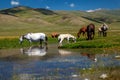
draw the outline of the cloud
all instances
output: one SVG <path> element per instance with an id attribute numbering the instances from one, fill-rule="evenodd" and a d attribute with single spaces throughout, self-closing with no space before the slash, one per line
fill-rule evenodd
<path id="1" fill-rule="evenodd" d="M 75 5 L 76 4 L 72 3 L 71 2 L 70 7 L 74 7 Z"/>
<path id="2" fill-rule="evenodd" d="M 46 9 L 50 9 L 50 7 L 48 6 L 46 6 Z"/>
<path id="3" fill-rule="evenodd" d="M 88 10 L 85 12 L 93 12 L 98 11 L 103 9 L 99 8 L 94 10 L 90 9 L 92 10 Z"/>
<path id="4" fill-rule="evenodd" d="M 12 0 L 11 3 L 12 6 L 18 6 L 20 3 L 17 1 Z"/>

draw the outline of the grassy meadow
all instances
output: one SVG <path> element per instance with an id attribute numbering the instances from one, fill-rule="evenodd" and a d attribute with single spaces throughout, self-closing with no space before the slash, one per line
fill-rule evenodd
<path id="1" fill-rule="evenodd" d="M 120 48 L 120 37 L 119 39 L 120 31 L 120 18 L 118 14 L 120 11 L 120 10 L 113 11 L 109 11 L 105 10 L 92 13 L 90 13 L 79 11 L 52 11 L 44 9 L 34 9 L 27 7 L 17 7 L 8 9 L 2 10 L 0 10 L 0 49 L 7 48 L 17 48 L 23 46 L 27 46 L 32 45 L 28 43 L 30 42 L 25 41 L 23 45 L 20 45 L 19 42 L 19 37 L 24 34 L 31 32 L 42 32 L 48 35 L 48 43 L 54 43 L 58 44 L 57 41 L 58 43 L 57 39 L 53 39 L 51 38 L 51 34 L 52 32 L 63 33 L 69 33 L 75 36 L 81 27 L 84 26 L 88 25 L 90 23 L 94 23 L 96 27 L 96 34 L 94 39 L 89 41 L 87 41 L 85 37 L 81 36 L 79 39 L 78 38 L 76 43 L 67 44 L 64 40 L 64 46 L 63 44 L 62 48 L 108 48 L 112 47 L 116 48 Z M 98 37 L 98 35 L 97 28 L 101 26 L 101 22 L 106 22 L 110 28 L 109 28 L 107 37 Z M 38 43 L 34 43 L 32 44 L 36 44 Z"/>
<path id="2" fill-rule="evenodd" d="M 75 43 L 71 43 L 69 44 L 65 42 L 67 41 L 63 41 L 64 46 L 63 44 L 62 48 L 120 48 L 120 39 L 119 37 L 120 33 L 119 29 L 120 30 L 118 26 L 117 28 L 118 24 L 118 23 L 109 25 L 110 27 L 110 29 L 108 31 L 107 37 L 99 37 L 97 33 L 97 29 L 96 32 L 95 37 L 94 39 L 89 41 L 88 40 L 87 41 L 85 37 L 81 35 L 81 36 L 78 40 L 77 38 L 77 42 Z M 18 48 L 23 46 L 25 47 L 36 44 L 40 44 L 39 43 L 35 43 L 29 44 L 29 42 L 25 40 L 21 46 L 19 43 L 19 36 L 21 35 L 15 35 L 13 36 L 9 35 L 11 33 L 8 33 L 8 35 L 9 36 L 1 36 L 0 39 L 0 49 L 7 48 Z M 50 29 L 50 32 L 46 32 L 46 33 L 48 36 L 48 46 L 50 43 L 54 43 L 58 44 L 57 41 L 58 43 L 57 39 L 53 38 L 51 38 L 50 33 L 51 32 L 54 30 Z M 64 29 L 63 28 L 62 32 L 58 32 L 61 33 L 70 33 L 76 36 L 76 32 L 79 31 L 74 28 L 71 28 L 72 32 L 71 31 L 69 32 L 68 30 L 68 32 Z M 59 31 L 61 28 L 62 27 L 58 27 Z M 17 34 L 13 32 L 12 32 L 12 34 Z M 21 32 L 19 33 L 23 33 L 25 32 Z M 18 30 L 17 32 L 19 32 Z"/>

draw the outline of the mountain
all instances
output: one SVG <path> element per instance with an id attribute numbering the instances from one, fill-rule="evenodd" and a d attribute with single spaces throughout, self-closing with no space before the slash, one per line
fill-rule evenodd
<path id="1" fill-rule="evenodd" d="M 0 10 L 0 34 L 3 35 L 8 35 L 9 32 L 11 36 L 12 35 L 18 35 L 22 33 L 22 32 L 26 33 L 27 32 L 44 32 L 49 33 L 55 31 L 61 32 L 64 31 L 68 32 L 70 31 L 72 32 L 74 27 L 74 30 L 78 30 L 80 27 L 81 26 L 91 23 L 99 24 L 103 22 L 109 23 L 120 22 L 120 15 L 119 17 L 120 10 L 100 10 L 92 12 L 78 11 L 54 11 L 46 9 L 40 8 L 34 8 L 23 6 L 19 6 L 15 7 L 2 10 Z"/>

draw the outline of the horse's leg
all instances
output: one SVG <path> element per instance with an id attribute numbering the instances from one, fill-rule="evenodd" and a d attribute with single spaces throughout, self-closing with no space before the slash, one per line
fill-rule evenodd
<path id="1" fill-rule="evenodd" d="M 88 36 L 88 39 L 86 40 L 92 40 L 92 33 L 90 31 L 87 36 Z"/>
<path id="2" fill-rule="evenodd" d="M 77 35 L 78 39 L 80 37 L 80 33 L 78 31 Z"/>
<path id="3" fill-rule="evenodd" d="M 63 37 L 61 40 L 60 38 L 59 45 L 60 46 L 62 46 Z"/>
<path id="4" fill-rule="evenodd" d="M 93 33 L 91 33 L 90 36 L 90 40 L 94 39 L 93 38 Z"/>
<path id="5" fill-rule="evenodd" d="M 40 46 L 42 46 L 42 40 L 40 38 L 39 42 L 40 40 Z"/>
<path id="6" fill-rule="evenodd" d="M 87 31 L 87 40 L 89 40 L 89 33 Z"/>
<path id="7" fill-rule="evenodd" d="M 31 39 L 30 41 L 29 39 L 29 46 L 32 42 Z"/>
<path id="8" fill-rule="evenodd" d="M 107 37 L 107 32 L 105 34 Z"/>
<path id="9" fill-rule="evenodd" d="M 104 37 L 106 37 L 107 36 L 107 32 L 105 31 L 104 33 Z"/>
<path id="10" fill-rule="evenodd" d="M 85 32 L 83 32 L 83 37 L 85 34 Z"/>
<path id="11" fill-rule="evenodd" d="M 103 31 L 103 37 L 105 37 L 105 31 Z"/>
<path id="12" fill-rule="evenodd" d="M 69 44 L 69 38 L 68 36 L 67 41 Z"/>
<path id="13" fill-rule="evenodd" d="M 90 40 L 91 36 L 91 33 L 89 32 L 87 32 L 87 40 Z"/>

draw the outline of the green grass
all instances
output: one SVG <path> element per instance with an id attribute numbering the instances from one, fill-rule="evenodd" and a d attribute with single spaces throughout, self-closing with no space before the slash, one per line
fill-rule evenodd
<path id="1" fill-rule="evenodd" d="M 60 47 L 63 48 L 120 48 L 120 38 L 116 36 L 119 36 L 119 33 L 116 33 L 116 35 L 113 35 L 113 34 L 109 32 L 108 36 L 106 37 L 100 37 L 96 36 L 93 40 L 87 40 L 83 37 L 76 40 L 78 41 L 75 43 L 72 42 L 70 43 L 65 42 L 67 41 L 63 41 L 63 46 Z M 0 49 L 7 48 L 12 48 L 27 47 L 27 46 L 39 44 L 39 42 L 34 42 L 31 44 L 30 45 L 29 41 L 25 40 L 21 46 L 19 43 L 19 38 L 15 38 L 11 39 L 0 39 Z M 52 43 L 58 44 L 57 38 L 54 38 L 48 37 L 48 45 Z"/>
<path id="2" fill-rule="evenodd" d="M 5 38 L 7 39 L 0 39 L 0 49 L 14 48 L 26 47 L 34 45 L 39 45 L 39 42 L 35 42 L 31 43 L 29 41 L 25 40 L 24 40 L 22 44 L 19 44 L 19 38 L 15 38 L 11 39 L 9 38 Z M 49 38 L 48 44 L 54 43 L 58 40 L 52 38 Z"/>
<path id="3" fill-rule="evenodd" d="M 84 36 L 79 39 L 77 39 L 77 42 L 68 44 L 66 43 L 63 44 L 62 48 L 100 48 L 115 47 L 119 47 L 120 45 L 120 41 L 119 37 L 120 33 L 120 26 L 119 28 L 120 23 L 119 21 L 120 19 L 118 15 L 119 11 L 119 10 L 116 12 L 112 12 L 109 14 L 108 15 L 109 11 L 103 11 L 92 13 L 88 13 L 80 11 L 52 11 L 56 13 L 57 14 L 53 14 L 47 15 L 42 13 L 42 12 L 34 10 L 30 8 L 26 7 L 17 7 L 19 8 L 15 8 L 8 10 L 8 12 L 14 14 L 12 15 L 0 14 L 1 18 L 0 16 L 0 48 L 14 48 L 21 47 L 21 45 L 19 45 L 19 42 L 18 37 L 22 35 L 31 32 L 42 32 L 46 34 L 49 38 L 49 40 L 47 41 L 54 43 L 58 43 L 56 39 L 52 39 L 50 35 L 51 35 L 52 32 L 65 33 L 69 33 L 75 36 L 81 27 L 84 26 L 88 25 L 90 23 L 94 23 L 96 27 L 96 34 L 94 39 L 90 41 L 85 40 Z M 100 18 L 104 17 L 104 14 L 105 16 L 107 12 L 108 18 L 109 20 L 109 17 L 114 17 L 115 21 L 107 25 L 111 28 L 108 31 L 108 36 L 106 37 L 98 37 L 97 32 L 98 27 L 102 26 L 100 25 L 102 24 L 95 21 L 84 18 L 89 16 L 90 19 L 99 17 Z M 31 45 L 26 40 L 22 46 L 27 46 Z M 16 39 L 7 38 L 8 36 L 11 37 L 16 36 Z M 46 11 L 50 12 L 49 10 Z M 90 17 L 91 15 L 92 17 Z M 112 14 L 113 13 L 115 14 Z"/>

